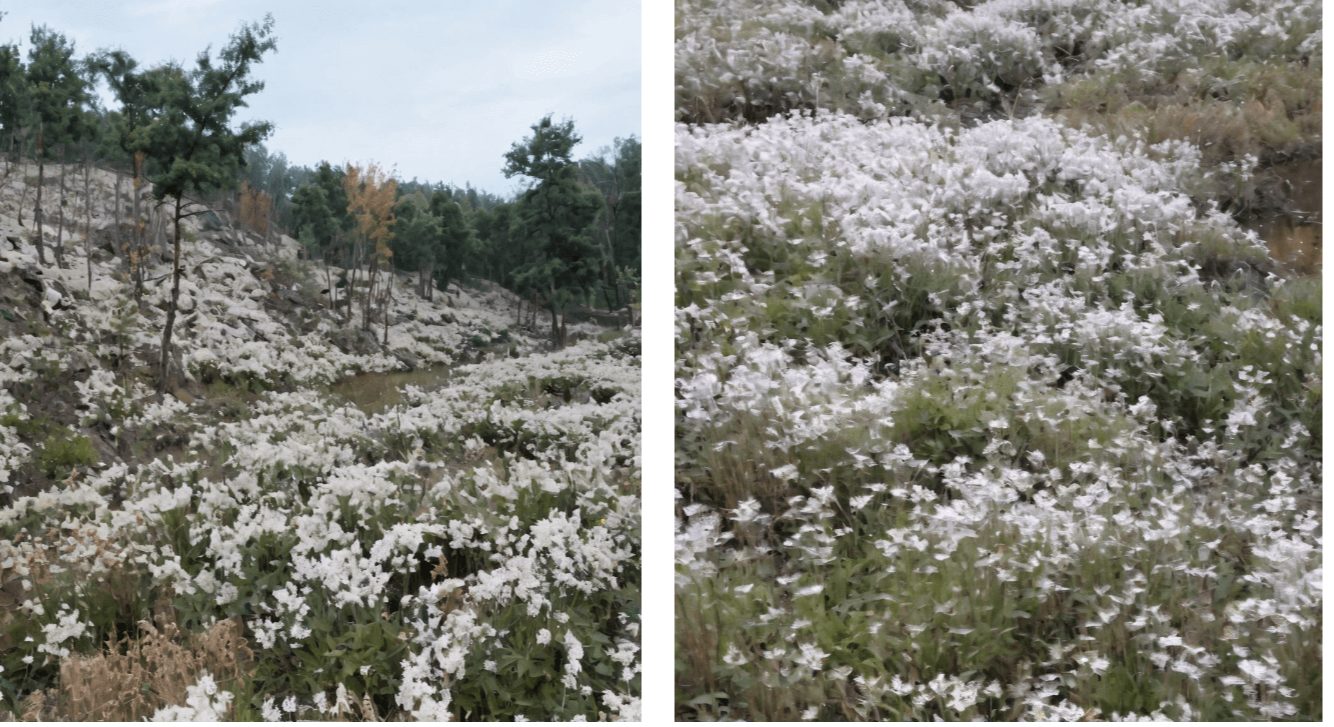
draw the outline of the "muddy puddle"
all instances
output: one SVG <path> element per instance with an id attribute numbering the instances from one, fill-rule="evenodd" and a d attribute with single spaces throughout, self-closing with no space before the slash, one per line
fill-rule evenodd
<path id="1" fill-rule="evenodd" d="M 1322 262 L 1322 159 L 1315 159 L 1288 163 L 1275 166 L 1270 171 L 1278 175 L 1290 185 L 1289 192 L 1293 206 L 1290 213 L 1265 217 L 1246 224 L 1246 228 L 1254 230 L 1267 245 L 1273 258 L 1299 276 L 1317 276 L 1321 274 Z"/>
<path id="2" fill-rule="evenodd" d="M 402 388 L 411 385 L 424 389 L 436 388 L 449 380 L 452 368 L 442 366 L 405 372 L 368 373 L 354 375 L 341 380 L 332 386 L 332 392 L 348 399 L 366 414 L 381 413 L 402 402 Z"/>

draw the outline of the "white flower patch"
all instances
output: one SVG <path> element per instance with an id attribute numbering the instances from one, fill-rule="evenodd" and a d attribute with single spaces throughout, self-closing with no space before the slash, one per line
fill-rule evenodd
<path id="1" fill-rule="evenodd" d="M 1018 104 L 1026 84 L 1054 83 L 1093 67 L 1151 80 L 1195 68 L 1209 46 L 1293 62 L 1298 47 L 1319 48 L 1316 3 L 1147 2 L 1132 7 L 1100 0 L 995 0 L 968 6 L 933 2 L 754 3 L 690 1 L 678 9 L 676 173 L 676 381 L 679 484 L 675 536 L 677 597 L 732 625 L 721 671 L 760 680 L 809 671 L 792 693 L 844 693 L 843 643 L 820 642 L 812 605 L 844 590 L 858 604 L 841 616 L 866 620 L 864 637 L 904 665 L 931 639 L 936 650 L 976 653 L 978 605 L 938 588 L 947 575 L 1008 600 L 1020 589 L 1042 602 L 1080 603 L 1077 629 L 1028 684 L 970 683 L 915 662 L 922 684 L 862 678 L 858 714 L 958 718 L 1021 713 L 1026 720 L 1112 718 L 1063 698 L 1086 676 L 1113 678 L 1126 665 L 1093 641 L 1128 632 L 1163 678 L 1193 685 L 1149 716 L 1196 717 L 1195 684 L 1233 684 L 1237 717 L 1292 715 L 1295 685 L 1269 684 L 1271 641 L 1319 627 L 1318 467 L 1310 434 L 1291 411 L 1319 397 L 1319 326 L 1278 309 L 1280 278 L 1217 272 L 1210 260 L 1266 256 L 1257 239 L 1199 198 L 1206 185 L 1244 178 L 1254 159 L 1206 171 L 1203 152 L 1188 142 L 1108 137 L 1039 117 L 933 125 L 930 103 L 898 85 L 921 77 L 948 89 L 955 107 Z M 1204 647 L 1170 628 L 1181 598 L 1159 602 L 1169 573 L 1228 603 L 1201 605 L 1199 624 L 1224 624 L 1227 646 Z M 1301 370 L 1301 382 L 1282 381 L 1262 363 L 1235 373 L 1235 361 L 1272 359 Z M 1005 606 L 1005 627 L 1030 628 L 1035 609 Z M 855 562 L 860 579 L 834 588 L 828 577 Z M 751 603 L 777 589 L 793 602 L 768 609 Z M 798 696 L 789 716 L 816 717 L 821 711 Z M 1242 598 L 1224 572 L 1263 593 Z M 1248 665 L 1227 672 L 1228 647 Z"/>
<path id="2" fill-rule="evenodd" d="M 155 722 L 217 722 L 226 720 L 229 706 L 234 697 L 232 693 L 218 688 L 209 672 L 202 672 L 195 684 L 187 687 L 186 705 L 164 707 L 157 710 L 149 720 Z M 265 716 L 269 715 L 266 702 Z"/>

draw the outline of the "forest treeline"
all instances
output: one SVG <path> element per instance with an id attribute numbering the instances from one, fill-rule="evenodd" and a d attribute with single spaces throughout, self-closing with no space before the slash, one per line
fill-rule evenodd
<path id="1" fill-rule="evenodd" d="M 369 330 L 381 314 L 388 325 L 388 301 L 378 299 L 377 276 L 387 269 L 415 273 L 423 298 L 469 276 L 485 277 L 507 287 L 529 303 L 518 315 L 549 311 L 554 342 L 563 345 L 565 312 L 581 304 L 632 313 L 640 278 L 640 141 L 631 135 L 578 160 L 572 151 L 582 140 L 572 121 L 544 117 L 503 158 L 505 176 L 522 180 L 522 191 L 507 198 L 466 185 L 398 179 L 378 165 L 322 162 L 314 168 L 294 164 L 262 143 L 274 131 L 271 122 L 234 123 L 233 116 L 265 84 L 251 72 L 276 45 L 271 16 L 243 26 L 215 56 L 201 51 L 192 66 L 173 61 L 143 65 L 124 50 L 101 49 L 79 57 L 72 39 L 47 27 L 32 27 L 26 54 L 16 43 L 0 44 L 0 173 L 5 179 L 25 162 L 38 165 L 34 180 L 27 174 L 17 222 L 31 229 L 40 264 L 46 267 L 48 248 L 59 266 L 66 267 L 66 239 L 78 222 L 65 204 L 69 184 L 88 184 L 93 167 L 116 171 L 117 222 L 110 232 L 139 294 L 154 241 L 179 260 L 180 219 L 200 212 L 189 207 L 193 201 L 227 215 L 269 241 L 284 233 L 300 240 L 305 256 L 345 270 L 330 295 L 345 293 L 346 318 Z M 163 339 L 162 380 L 166 383 L 175 293 Z M 94 91 L 101 81 L 110 87 L 116 107 L 104 108 Z M 83 209 L 85 256 L 92 211 Z M 171 285 L 178 290 L 180 270 L 175 270 Z"/>

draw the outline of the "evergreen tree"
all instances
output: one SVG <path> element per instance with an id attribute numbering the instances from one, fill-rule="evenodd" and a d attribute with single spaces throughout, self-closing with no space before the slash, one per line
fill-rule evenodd
<path id="1" fill-rule="evenodd" d="M 86 125 L 85 107 L 89 99 L 89 85 L 74 58 L 74 45 L 62 35 L 42 26 L 33 26 L 30 38 L 29 60 L 26 71 L 27 91 L 36 127 L 36 151 L 39 165 L 37 198 L 34 217 L 36 225 L 36 240 L 40 265 L 47 265 L 44 251 L 42 197 L 46 159 L 54 157 L 55 149 L 84 136 Z M 64 251 L 57 248 L 58 263 Z"/>
<path id="2" fill-rule="evenodd" d="M 125 51 L 102 51 L 91 60 L 92 65 L 105 79 L 121 105 L 119 111 L 112 113 L 109 122 L 108 138 L 132 163 L 132 210 L 134 226 L 133 240 L 124 242 L 122 251 L 129 266 L 134 285 L 135 302 L 141 302 L 144 268 L 147 256 L 143 241 L 144 226 L 140 211 L 147 143 L 146 131 L 152 119 L 150 103 L 157 94 L 156 84 L 162 73 L 138 72 L 138 63 Z M 120 223 L 123 213 L 120 200 L 118 171 L 117 183 L 115 236 L 120 237 Z"/>
<path id="3" fill-rule="evenodd" d="M 603 245 L 604 258 L 601 271 L 605 294 L 616 299 L 607 301 L 609 307 L 620 307 L 630 302 L 622 297 L 632 292 L 624 289 L 620 281 L 638 278 L 640 267 L 641 210 L 640 200 L 642 155 L 640 142 L 633 136 L 628 139 L 615 139 L 612 147 L 600 149 L 596 156 L 581 161 L 580 166 L 583 180 L 598 190 L 603 195 L 603 207 L 598 217 L 598 242 Z"/>
<path id="4" fill-rule="evenodd" d="M 13 168 L 13 163 L 21 158 L 22 150 L 18 148 L 23 137 L 21 131 L 28 102 L 26 87 L 26 71 L 23 65 L 20 51 L 15 43 L 0 45 L 0 131 L 4 132 L 0 139 L 0 156 L 6 159 L 4 171 L 0 176 L 0 183 L 7 179 Z M 18 223 L 22 225 L 22 204 L 18 211 Z M 17 157 L 11 160 L 11 155 Z"/>
<path id="5" fill-rule="evenodd" d="M 17 44 L 2 44 L 0 48 L 0 128 L 5 134 L 6 152 L 11 140 L 17 133 L 22 123 L 24 109 L 27 105 L 26 80 L 26 72 Z"/>
<path id="6" fill-rule="evenodd" d="M 417 193 L 400 199 L 397 207 L 394 236 L 392 242 L 396 267 L 418 273 L 418 295 L 428 300 L 433 298 L 435 268 L 443 253 L 441 221 L 426 204 L 421 194 Z"/>
<path id="7" fill-rule="evenodd" d="M 336 221 L 334 213 L 329 204 L 328 194 L 324 188 L 317 184 L 306 184 L 294 193 L 292 199 L 292 233 L 301 239 L 309 233 L 313 248 L 308 252 L 315 254 L 331 247 L 333 234 L 336 228 Z"/>
<path id="8" fill-rule="evenodd" d="M 321 162 L 317 169 L 292 196 L 291 209 L 291 222 L 294 234 L 301 235 L 304 230 L 311 229 L 321 252 L 326 254 L 334 251 L 337 243 L 336 238 L 340 233 L 350 230 L 354 221 L 348 210 L 348 200 L 343 185 L 343 171 L 332 167 L 328 162 Z"/>
<path id="9" fill-rule="evenodd" d="M 483 209 L 473 214 L 470 221 L 476 235 L 477 243 L 475 258 L 485 276 L 521 294 L 528 292 L 519 289 L 511 274 L 528 255 L 528 241 L 520 233 L 515 215 L 515 207 L 511 204 L 502 204 L 489 209 Z"/>
<path id="10" fill-rule="evenodd" d="M 238 131 L 230 127 L 236 110 L 247 105 L 245 98 L 263 89 L 264 82 L 250 79 L 250 69 L 277 45 L 272 35 L 273 19 L 268 15 L 262 23 L 244 24 L 219 54 L 217 65 L 206 50 L 198 55 L 195 69 L 189 72 L 171 65 L 158 74 L 158 86 L 150 104 L 152 120 L 144 130 L 143 152 L 147 155 L 154 197 L 160 202 L 169 197 L 174 198 L 172 288 L 162 340 L 159 385 L 159 394 L 169 386 L 171 340 L 179 296 L 181 223 L 183 196 L 186 192 L 205 192 L 233 186 L 238 178 L 246 146 L 260 141 L 271 133 L 271 123 L 245 122 Z"/>
<path id="11" fill-rule="evenodd" d="M 561 318 L 577 294 L 584 294 L 597 277 L 600 252 L 589 231 L 601 205 L 599 195 L 581 185 L 577 179 L 578 166 L 571 158 L 573 147 L 581 141 L 572 120 L 554 123 L 549 114 L 532 127 L 533 135 L 514 145 L 505 156 L 507 163 L 503 171 L 507 178 L 522 175 L 533 180 L 519 201 L 519 216 L 527 233 L 535 243 L 535 256 L 515 272 L 515 280 L 521 287 L 542 293 L 552 318 L 552 336 L 555 346 L 564 346 L 564 326 Z"/>
<path id="12" fill-rule="evenodd" d="M 430 199 L 430 212 L 438 220 L 439 228 L 437 260 L 439 264 L 438 272 L 441 288 L 445 289 L 451 280 L 461 280 L 467 264 L 474 254 L 474 235 L 459 203 L 452 200 L 447 192 L 437 191 Z"/>

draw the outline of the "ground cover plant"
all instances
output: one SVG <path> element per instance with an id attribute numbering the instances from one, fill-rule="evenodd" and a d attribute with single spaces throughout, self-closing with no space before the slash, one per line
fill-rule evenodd
<path id="1" fill-rule="evenodd" d="M 262 719 L 638 719 L 639 702 L 639 348 L 637 331 L 569 321 L 565 348 L 544 341 L 545 316 L 533 328 L 516 323 L 517 296 L 480 278 L 422 297 L 418 277 L 380 271 L 384 300 L 373 333 L 360 333 L 331 306 L 326 282 L 347 273 L 298 258 L 299 243 L 282 235 L 267 242 L 222 214 L 184 217 L 175 343 L 181 377 L 166 397 L 157 396 L 152 375 L 171 288 L 172 257 L 154 253 L 144 261 L 142 305 L 134 303 L 134 282 L 99 231 L 113 215 L 113 173 L 93 171 L 90 224 L 76 233 L 93 235 L 90 269 L 41 268 L 17 221 L 27 164 L 0 188 L 0 283 L 0 691 L 0 714 L 28 719 L 203 720 Z M 365 410 L 332 391 L 348 375 L 398 372 L 409 367 L 441 371 L 435 387 L 408 386 L 393 405 Z M 184 212 L 204 210 L 187 198 Z"/>
<path id="2" fill-rule="evenodd" d="M 1289 136 L 1259 142 L 1259 112 L 1241 125 L 1248 141 L 1223 154 L 1184 133 L 1160 133 L 1112 116 L 1137 102 L 1147 114 L 1187 107 L 1212 118 L 1247 109 L 1246 82 L 1193 102 L 1183 89 L 1213 88 L 1225 69 L 1319 85 L 1319 7 L 1312 3 L 1022 2 L 816 3 L 685 2 L 678 5 L 676 170 L 677 342 L 676 706 L 678 719 L 956 720 L 1320 719 L 1321 713 L 1321 280 L 1285 272 L 1238 222 L 1240 190 L 1255 190 L 1256 166 L 1319 143 L 1304 127 L 1319 101 L 1285 107 Z M 1124 100 L 1111 112 L 1069 92 L 1100 84 Z M 1185 70 L 1206 46 L 1227 49 L 1223 60 L 1187 79 Z"/>

